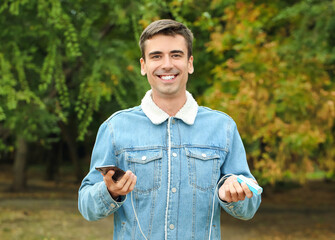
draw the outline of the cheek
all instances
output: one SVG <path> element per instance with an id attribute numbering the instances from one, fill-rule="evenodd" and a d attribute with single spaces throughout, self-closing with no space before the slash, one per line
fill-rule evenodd
<path id="1" fill-rule="evenodd" d="M 153 70 L 155 67 L 154 63 L 150 62 L 148 62 L 145 66 L 145 68 L 148 74 L 153 72 Z"/>

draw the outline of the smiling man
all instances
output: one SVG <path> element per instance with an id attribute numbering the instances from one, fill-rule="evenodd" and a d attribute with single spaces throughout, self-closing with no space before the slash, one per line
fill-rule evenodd
<path id="1" fill-rule="evenodd" d="M 260 205 L 261 197 L 253 194 L 245 183 L 240 184 L 237 180 L 237 175 L 244 175 L 256 183 L 249 170 L 243 145 L 235 123 L 229 116 L 224 113 L 199 106 L 192 96 L 186 89 L 189 74 L 193 74 L 192 32 L 181 23 L 171 20 L 160 20 L 152 23 L 143 32 L 139 41 L 142 54 L 140 61 L 142 75 L 146 76 L 151 88 L 144 97 L 140 106 L 117 112 L 110 117 L 100 126 L 92 155 L 90 171 L 83 181 L 79 191 L 79 210 L 87 220 L 98 220 L 114 213 L 114 239 L 221 239 L 220 226 L 220 208 L 237 218 L 246 220 L 252 218 Z M 111 169 L 106 175 L 100 175 L 95 166 L 114 165 L 127 171 L 117 182 L 111 178 L 116 173 Z"/>
<path id="2" fill-rule="evenodd" d="M 144 42 L 144 54 L 140 61 L 141 63 L 141 73 L 148 76 L 147 77 L 152 89 L 152 97 L 157 106 L 166 111 L 170 116 L 174 116 L 177 112 L 186 102 L 186 85 L 188 78 L 188 74 L 193 74 L 193 56 L 188 56 L 187 44 L 185 38 L 180 35 L 166 35 L 158 34 L 149 39 Z"/>

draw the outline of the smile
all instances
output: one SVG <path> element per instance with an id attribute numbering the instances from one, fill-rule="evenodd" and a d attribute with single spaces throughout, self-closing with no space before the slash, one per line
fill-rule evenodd
<path id="1" fill-rule="evenodd" d="M 168 81 L 173 79 L 178 75 L 159 75 L 159 77 L 163 80 L 167 80 Z"/>

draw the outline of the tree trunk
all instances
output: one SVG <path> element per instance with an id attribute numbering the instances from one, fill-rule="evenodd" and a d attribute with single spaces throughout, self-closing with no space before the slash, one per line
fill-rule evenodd
<path id="1" fill-rule="evenodd" d="M 51 151 L 50 149 L 47 153 L 46 162 L 46 180 L 59 182 L 58 181 L 59 179 L 59 172 L 60 160 L 61 149 L 62 143 L 60 142 L 56 142 L 58 143 L 53 143 L 51 146 Z"/>
<path id="2" fill-rule="evenodd" d="M 77 148 L 76 139 L 69 129 L 71 129 L 71 127 L 64 125 L 66 124 L 60 123 L 59 126 L 60 124 L 61 131 L 68 148 L 69 152 L 70 158 L 74 167 L 74 170 L 77 182 L 81 182 L 83 177 L 83 171 L 82 171 L 79 158 L 77 154 Z"/>
<path id="3" fill-rule="evenodd" d="M 17 148 L 14 161 L 13 173 L 14 179 L 12 189 L 15 191 L 20 191 L 26 188 L 26 173 L 27 157 L 27 153 L 28 149 L 27 146 L 27 142 L 22 137 L 18 137 L 17 142 Z"/>

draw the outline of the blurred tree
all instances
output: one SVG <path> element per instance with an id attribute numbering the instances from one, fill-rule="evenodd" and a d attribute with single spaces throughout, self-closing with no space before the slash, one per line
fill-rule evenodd
<path id="1" fill-rule="evenodd" d="M 251 2 L 247 1 L 235 1 L 213 17 L 211 21 L 218 23 L 211 33 L 211 38 L 206 47 L 217 63 L 212 69 L 213 86 L 208 90 L 200 100 L 204 103 L 227 112 L 232 115 L 237 122 L 242 136 L 246 145 L 248 156 L 257 176 L 265 182 L 273 183 L 288 177 L 304 181 L 307 174 L 318 169 L 326 170 L 333 177 L 335 168 L 334 159 L 334 119 L 335 115 L 334 104 L 335 100 L 334 69 L 334 46 L 332 42 L 333 29 L 332 24 L 334 17 L 334 1 L 298 1 L 292 2 L 275 1 L 268 3 L 264 1 Z M 216 5 L 225 1 L 215 1 L 212 5 L 213 9 L 218 9 Z M 200 25 L 204 19 L 199 18 Z"/>
<path id="2" fill-rule="evenodd" d="M 335 165 L 334 128 L 335 27 L 334 0 L 317 1 L 311 0 L 284 1 L 210 0 L 199 1 L 191 0 L 180 1 L 176 0 L 159 1 L 153 0 L 128 1 L 98 0 L 94 2 L 86 0 L 73 1 L 49 0 L 5 0 L 0 3 L 0 150 L 2 157 L 14 151 L 16 172 L 15 189 L 23 186 L 25 177 L 24 172 L 30 145 L 58 153 L 53 147 L 61 147 L 60 140 L 65 142 L 78 179 L 82 177 L 81 162 L 78 153 L 84 148 L 91 149 L 98 126 L 111 114 L 119 109 L 137 105 L 149 87 L 145 78 L 140 75 L 138 39 L 141 32 L 153 20 L 169 18 L 185 23 L 195 34 L 194 55 L 195 73 L 190 77 L 188 89 L 198 98 L 199 102 L 232 115 L 237 122 L 242 137 L 246 146 L 250 164 L 256 175 L 265 182 L 274 182 L 293 175 L 303 181 L 307 173 L 319 168 L 328 172 L 329 176 L 334 176 Z"/>
<path id="3" fill-rule="evenodd" d="M 53 141 L 59 141 L 60 133 L 67 144 L 72 161 L 76 169 L 77 178 L 81 179 L 82 175 L 78 158 L 76 140 L 83 140 L 93 117 L 95 111 L 107 109 L 114 111 L 122 107 L 127 107 L 138 103 L 148 86 L 145 80 L 140 81 L 139 70 L 133 66 L 138 65 L 139 52 L 136 39 L 139 31 L 136 18 L 137 3 L 134 1 L 130 3 L 112 2 L 102 0 L 94 3 L 87 1 L 35 0 L 31 1 L 2 1 L 0 8 L 0 80 L 0 109 L 1 133 L 6 133 L 7 140 L 4 140 L 5 134 L 1 136 L 2 142 L 1 147 L 3 151 L 16 149 L 14 190 L 24 187 L 25 179 L 25 173 L 27 142 L 35 142 L 41 147 L 48 147 Z M 8 135 L 12 136 L 12 141 L 8 141 Z M 117 104 L 103 104 L 113 101 Z"/>

